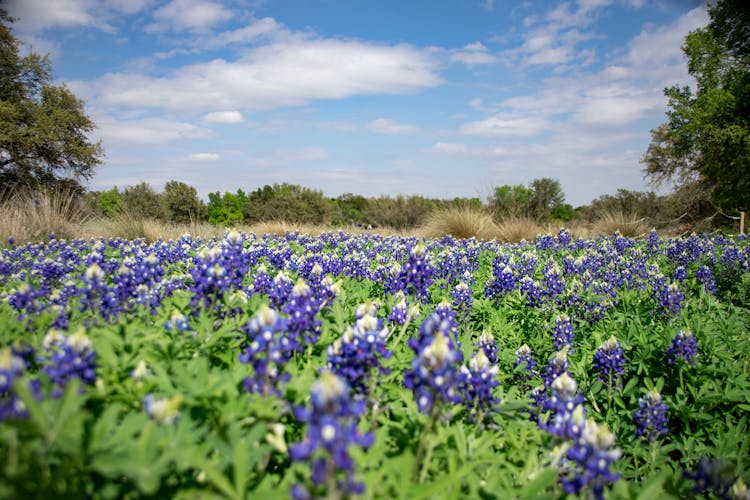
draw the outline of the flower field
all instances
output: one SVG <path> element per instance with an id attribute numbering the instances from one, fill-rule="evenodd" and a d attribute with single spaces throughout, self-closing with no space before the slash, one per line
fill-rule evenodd
<path id="1" fill-rule="evenodd" d="M 599 498 L 682 498 L 703 494 L 710 498 L 750 498 L 746 484 L 750 477 L 750 247 L 748 238 L 701 235 L 678 239 L 609 237 L 577 240 L 564 230 L 514 245 L 446 237 L 438 240 L 329 233 L 316 237 L 294 233 L 281 237 L 228 232 L 223 238 L 204 241 L 187 235 L 176 241 L 50 240 L 44 244 L 0 246 L 0 497 L 181 498 L 558 498 L 570 495 Z"/>

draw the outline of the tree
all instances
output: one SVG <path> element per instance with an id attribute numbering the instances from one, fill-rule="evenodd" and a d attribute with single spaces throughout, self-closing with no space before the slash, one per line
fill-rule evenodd
<path id="1" fill-rule="evenodd" d="M 129 186 L 124 189 L 122 193 L 123 205 L 124 212 L 130 216 L 142 218 L 157 219 L 162 220 L 166 218 L 165 210 L 162 204 L 162 198 L 147 182 L 142 182 L 134 186 Z"/>
<path id="2" fill-rule="evenodd" d="M 652 131 L 652 140 L 642 161 L 645 165 L 644 172 L 657 185 L 669 180 L 676 180 L 677 186 L 701 199 L 706 199 L 720 207 L 747 210 L 750 205 L 750 4 L 744 0 L 724 0 L 709 8 L 710 24 L 689 33 L 682 48 L 688 60 L 688 72 L 696 81 L 695 93 L 687 86 L 674 86 L 664 90 L 668 100 L 668 121 Z"/>
<path id="3" fill-rule="evenodd" d="M 178 223 L 185 224 L 204 220 L 206 216 L 206 206 L 198 196 L 196 188 L 179 181 L 171 180 L 165 184 L 162 199 L 167 216 L 170 221 Z"/>
<path id="4" fill-rule="evenodd" d="M 20 57 L 18 52 L 20 43 L 12 34 L 10 28 L 13 20 L 5 10 L 0 9 L 0 182 L 6 186 L 55 187 L 66 184 L 80 185 L 80 178 L 87 179 L 93 175 L 95 165 L 101 164 L 103 152 L 100 143 L 92 143 L 87 136 L 94 128 L 93 122 L 84 114 L 83 103 L 64 86 L 51 85 L 52 73 L 49 59 L 36 54 Z"/>
<path id="5" fill-rule="evenodd" d="M 209 201 L 207 206 L 208 218 L 209 222 L 213 224 L 230 225 L 242 222 L 244 217 L 243 212 L 243 207 L 247 204 L 248 198 L 242 189 L 238 189 L 236 194 L 225 192 L 222 196 L 219 192 L 209 193 Z"/>
<path id="6" fill-rule="evenodd" d="M 501 220 L 507 217 L 513 217 L 528 216 L 529 212 L 530 202 L 533 194 L 532 190 L 522 185 L 505 185 L 497 187 L 489 201 L 490 207 L 495 218 Z"/>
<path id="7" fill-rule="evenodd" d="M 550 217 L 553 210 L 560 209 L 564 203 L 565 197 L 560 184 L 557 180 L 549 178 L 534 179 L 530 184 L 531 196 L 529 201 L 529 205 L 531 216 L 539 220 L 544 220 Z"/>
<path id="8" fill-rule="evenodd" d="M 281 220 L 298 223 L 322 224 L 330 221 L 332 213 L 332 206 L 320 191 L 293 184 L 284 183 L 282 184 L 266 185 L 249 194 L 248 199 L 243 210 L 245 220 L 250 223 L 272 220 Z"/>

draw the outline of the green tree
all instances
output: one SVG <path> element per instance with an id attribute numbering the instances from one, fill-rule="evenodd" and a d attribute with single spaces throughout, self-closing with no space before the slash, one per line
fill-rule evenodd
<path id="1" fill-rule="evenodd" d="M 80 179 L 89 179 L 93 174 L 95 166 L 101 163 L 103 154 L 100 143 L 92 143 L 87 136 L 94 128 L 93 122 L 85 115 L 82 102 L 65 87 L 52 85 L 52 69 L 48 58 L 33 54 L 23 57 L 19 56 L 19 42 L 12 34 L 10 26 L 14 20 L 4 10 L 0 9 L 0 183 L 6 186 L 50 187 L 55 188 L 65 185 L 80 186 Z"/>
<path id="2" fill-rule="evenodd" d="M 530 215 L 539 220 L 544 220 L 548 219 L 553 211 L 563 206 L 565 198 L 562 188 L 558 180 L 548 178 L 534 179 L 530 184 L 531 196 L 529 203 L 529 207 Z"/>
<path id="3" fill-rule="evenodd" d="M 112 189 L 98 193 L 96 204 L 97 210 L 102 214 L 110 217 L 116 215 L 122 211 L 124 202 L 122 196 L 117 187 L 113 187 Z"/>
<path id="4" fill-rule="evenodd" d="M 198 196 L 196 188 L 180 181 L 171 180 L 165 184 L 162 196 L 162 200 L 166 213 L 167 218 L 173 222 L 184 224 L 205 220 L 206 216 L 206 208 L 204 203 Z"/>
<path id="5" fill-rule="evenodd" d="M 246 221 L 250 223 L 271 220 L 282 220 L 290 222 L 316 224 L 323 224 L 330 221 L 332 214 L 332 207 L 321 191 L 311 189 L 297 185 L 285 183 L 281 184 L 267 185 L 249 194 L 247 202 L 243 210 Z"/>
<path id="6" fill-rule="evenodd" d="M 162 220 L 166 219 L 166 215 L 161 196 L 146 182 L 142 182 L 134 186 L 129 186 L 124 189 L 122 194 L 123 202 L 123 209 L 128 215 L 141 218 L 157 219 Z"/>
<path id="7" fill-rule="evenodd" d="M 489 201 L 490 208 L 494 216 L 498 221 L 509 217 L 519 217 L 529 215 L 529 209 L 531 200 L 533 193 L 530 189 L 522 185 L 504 185 L 495 188 L 494 192 Z"/>
<path id="8" fill-rule="evenodd" d="M 688 60 L 688 72 L 696 81 L 695 93 L 687 86 L 674 86 L 664 90 L 668 99 L 667 122 L 652 131 L 652 140 L 642 160 L 645 165 L 644 171 L 656 185 L 669 180 L 675 180 L 678 187 L 687 188 L 694 198 L 693 204 L 705 198 L 721 208 L 747 210 L 750 206 L 750 41 L 750 4 L 743 0 L 723 0 L 709 7 L 710 22 L 707 26 L 688 33 L 682 48 Z"/>
<path id="9" fill-rule="evenodd" d="M 243 207 L 248 203 L 248 198 L 242 189 L 238 189 L 236 193 L 225 192 L 222 196 L 219 192 L 209 193 L 209 201 L 207 207 L 208 219 L 210 223 L 229 226 L 243 221 Z"/>

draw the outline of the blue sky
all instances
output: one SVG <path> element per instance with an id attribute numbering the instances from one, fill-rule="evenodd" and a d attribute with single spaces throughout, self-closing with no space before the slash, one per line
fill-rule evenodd
<path id="1" fill-rule="evenodd" d="M 691 83 L 680 48 L 688 31 L 708 23 L 705 4 L 683 0 L 585 0 L 562 2 L 479 0 L 266 0 L 10 0 L 6 8 L 18 19 L 13 32 L 36 52 L 50 54 L 57 79 L 85 101 L 107 155 L 89 185 L 95 190 L 147 181 L 160 191 L 167 180 L 179 180 L 195 186 L 204 198 L 211 191 L 253 190 L 266 184 L 289 182 L 322 190 L 328 197 L 350 192 L 367 196 L 413 194 L 442 198 L 463 196 L 487 198 L 495 185 L 524 184 L 542 176 L 560 180 L 568 202 L 576 206 L 619 189 L 650 190 L 639 162 L 650 140 L 650 130 L 664 121 L 666 86 Z"/>

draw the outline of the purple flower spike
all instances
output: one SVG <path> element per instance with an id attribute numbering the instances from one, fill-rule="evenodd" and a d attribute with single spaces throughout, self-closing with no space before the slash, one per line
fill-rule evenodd
<path id="1" fill-rule="evenodd" d="M 667 362 L 671 364 L 675 362 L 677 359 L 681 359 L 692 365 L 696 363 L 694 358 L 698 353 L 698 346 L 697 341 L 691 331 L 679 331 L 672 341 L 672 343 L 666 352 L 667 356 Z"/>

